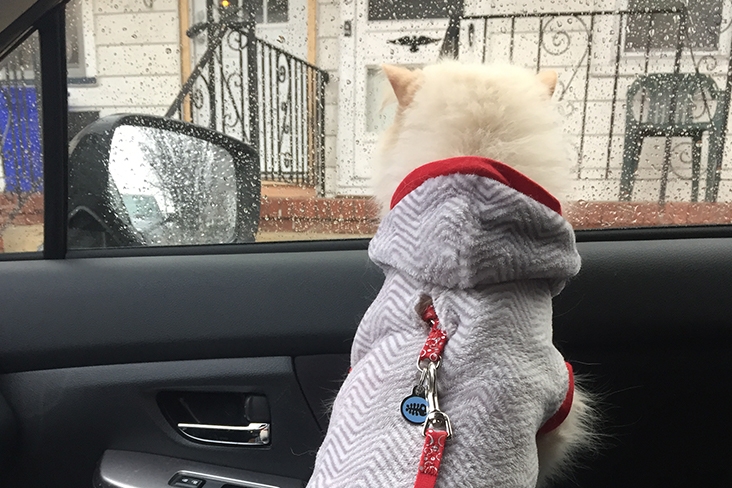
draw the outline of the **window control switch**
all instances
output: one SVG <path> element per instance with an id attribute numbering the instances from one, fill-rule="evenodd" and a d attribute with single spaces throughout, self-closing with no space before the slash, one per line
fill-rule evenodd
<path id="1" fill-rule="evenodd" d="M 205 484 L 205 480 L 201 478 L 186 475 L 178 473 L 174 476 L 169 483 L 170 486 L 182 488 L 200 488 Z"/>

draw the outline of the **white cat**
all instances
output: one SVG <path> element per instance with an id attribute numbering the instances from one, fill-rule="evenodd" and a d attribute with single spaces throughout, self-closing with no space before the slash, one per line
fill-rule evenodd
<path id="1" fill-rule="evenodd" d="M 550 101 L 558 76 L 550 71 L 535 75 L 518 67 L 473 65 L 445 62 L 414 71 L 390 66 L 383 67 L 398 104 L 394 125 L 385 134 L 375 160 L 375 196 L 382 210 L 382 221 L 369 246 L 369 256 L 385 273 L 384 285 L 362 319 L 351 347 L 351 370 L 335 400 L 328 432 L 319 452 L 308 488 L 534 488 L 559 474 L 571 464 L 572 454 L 592 445 L 591 411 L 586 395 L 575 389 L 572 370 L 552 342 L 552 299 L 581 268 L 571 225 L 561 216 L 561 205 L 553 195 L 564 196 L 570 165 Z"/>
<path id="2" fill-rule="evenodd" d="M 398 106 L 394 123 L 383 135 L 375 155 L 373 185 L 375 198 L 385 213 L 394 190 L 407 174 L 418 167 L 429 162 L 457 156 L 483 156 L 502 162 L 533 179 L 560 200 L 566 198 L 569 187 L 571 162 L 560 129 L 558 116 L 550 101 L 557 82 L 557 74 L 553 71 L 543 71 L 536 75 L 523 68 L 511 65 L 462 64 L 455 61 L 447 61 L 417 70 L 385 65 L 383 69 L 392 87 Z"/>
<path id="3" fill-rule="evenodd" d="M 506 64 L 465 64 L 454 61 L 447 61 L 415 70 L 384 64 L 383 70 L 394 92 L 389 92 L 386 103 L 395 98 L 398 105 L 394 122 L 383 135 L 375 155 L 373 184 L 374 196 L 383 214 L 388 212 L 391 199 L 398 185 L 410 172 L 429 162 L 459 156 L 482 156 L 505 163 L 537 182 L 560 200 L 567 199 L 572 166 L 561 131 L 557 113 L 551 103 L 557 80 L 557 73 L 549 70 L 535 74 L 523 68 Z M 579 450 L 592 448 L 594 436 L 591 429 L 593 414 L 588 395 L 577 387 L 569 415 L 559 427 L 537 439 L 540 468 L 540 486 L 546 481 L 557 477 L 569 467 L 570 461 Z"/>

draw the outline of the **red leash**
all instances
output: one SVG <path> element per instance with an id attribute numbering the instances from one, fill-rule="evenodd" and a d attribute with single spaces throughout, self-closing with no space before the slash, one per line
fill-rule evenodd
<path id="1" fill-rule="evenodd" d="M 432 304 L 423 313 L 422 319 L 430 326 L 430 333 L 419 355 L 418 365 L 422 373 L 420 384 L 423 388 L 428 407 L 424 428 L 425 441 L 420 458 L 419 467 L 414 488 L 434 488 L 436 482 L 446 443 L 452 436 L 452 430 L 448 416 L 440 410 L 436 386 L 437 370 L 441 362 L 443 350 L 448 339 L 445 331 L 439 327 L 439 320 Z"/>
<path id="2" fill-rule="evenodd" d="M 413 423 L 422 423 L 425 441 L 420 458 L 419 467 L 414 488 L 434 488 L 436 483 L 446 443 L 452 436 L 452 429 L 448 416 L 440 410 L 436 385 L 438 368 L 440 367 L 443 351 L 448 338 L 446 332 L 439 327 L 440 323 L 433 306 L 431 304 L 423 313 L 422 318 L 430 327 L 429 335 L 419 355 L 418 366 L 422 373 L 420 381 L 413 391 L 413 395 L 406 398 L 402 405 L 403 414 L 407 420 Z M 573 372 L 570 364 L 566 363 L 569 375 L 569 385 L 566 397 L 559 409 L 539 430 L 539 435 L 551 431 L 564 421 L 571 407 L 574 389 Z M 405 403 L 407 406 L 405 414 Z"/>
<path id="3" fill-rule="evenodd" d="M 437 478 L 446 442 L 448 435 L 448 431 L 436 431 L 430 428 L 426 431 L 425 442 L 420 459 L 419 469 L 415 483 L 414 488 L 434 488 Z"/>

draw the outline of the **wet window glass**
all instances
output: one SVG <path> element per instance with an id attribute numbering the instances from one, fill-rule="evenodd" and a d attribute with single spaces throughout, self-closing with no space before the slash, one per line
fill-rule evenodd
<path id="1" fill-rule="evenodd" d="M 371 197 L 374 154 L 381 134 L 390 126 L 396 111 L 380 66 L 390 64 L 414 68 L 450 58 L 473 63 L 509 62 L 537 71 L 550 68 L 559 74 L 553 102 L 559 113 L 572 170 L 567 194 L 562 196 L 566 216 L 577 229 L 732 223 L 732 140 L 729 136 L 732 3 L 721 0 L 701 0 L 684 4 L 663 0 L 522 2 L 510 1 L 264 0 L 249 3 L 238 0 L 123 0 L 116 2 L 72 0 L 67 9 L 72 191 L 76 247 L 92 247 L 276 241 L 370 237 L 378 226 L 378 213 Z M 141 127 L 158 128 L 158 143 L 198 146 L 207 150 L 169 151 L 165 154 L 189 176 L 166 174 L 173 165 L 158 163 L 152 151 L 147 158 L 125 156 L 124 178 L 115 177 L 111 163 L 114 137 L 132 137 L 126 148 L 147 144 Z M 232 163 L 214 169 L 210 157 L 229 153 Z M 187 125 L 198 128 L 184 144 L 174 138 Z M 195 212 L 178 210 L 196 200 Z M 163 221 L 166 232 L 149 232 Z M 128 118 L 138 113 L 151 118 Z"/>
<path id="2" fill-rule="evenodd" d="M 84 35 L 84 19 L 82 15 L 82 2 L 72 2 L 67 6 L 65 14 L 66 24 L 66 41 L 67 65 L 69 72 L 69 76 L 73 78 L 82 78 L 85 76 Z"/>
<path id="3" fill-rule="evenodd" d="M 366 86 L 366 132 L 379 133 L 387 129 L 394 117 L 396 112 L 396 105 L 388 101 L 385 97 L 383 88 L 384 88 L 385 79 L 379 67 L 368 67 Z"/>
<path id="4" fill-rule="evenodd" d="M 439 18 L 446 18 L 452 15 L 460 15 L 463 10 L 463 1 L 437 0 L 403 0 L 399 1 L 389 0 L 368 0 L 368 20 L 380 20 L 432 19 Z"/>
<path id="5" fill-rule="evenodd" d="M 640 11 L 661 11 L 657 13 L 645 13 L 629 16 L 626 40 L 626 50 L 642 51 L 648 49 L 663 49 L 672 50 L 676 48 L 680 42 L 678 35 L 684 31 L 687 45 L 693 49 L 706 50 L 715 50 L 719 47 L 720 31 L 720 26 L 722 22 L 723 0 L 697 0 L 688 3 L 686 13 L 683 22 L 687 24 L 685 29 L 681 29 L 682 16 L 674 12 L 664 13 L 664 0 L 629 0 L 629 9 Z"/>
<path id="6" fill-rule="evenodd" d="M 267 0 L 267 21 L 271 23 L 280 23 L 288 21 L 288 0 Z"/>
<path id="7" fill-rule="evenodd" d="M 0 61 L 0 253 L 40 251 L 43 241 L 43 179 L 40 90 L 39 43 L 37 33 L 33 34 Z"/>
<path id="8" fill-rule="evenodd" d="M 288 0 L 260 0 L 254 3 L 254 9 L 255 19 L 257 23 L 280 23 L 288 21 Z"/>

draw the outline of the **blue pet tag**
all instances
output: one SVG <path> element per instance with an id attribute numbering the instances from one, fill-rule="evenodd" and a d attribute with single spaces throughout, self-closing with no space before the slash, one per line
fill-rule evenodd
<path id="1" fill-rule="evenodd" d="M 401 414 L 407 421 L 413 424 L 422 424 L 427 420 L 428 407 L 428 403 L 425 398 L 413 392 L 413 394 L 404 399 L 401 404 Z"/>

